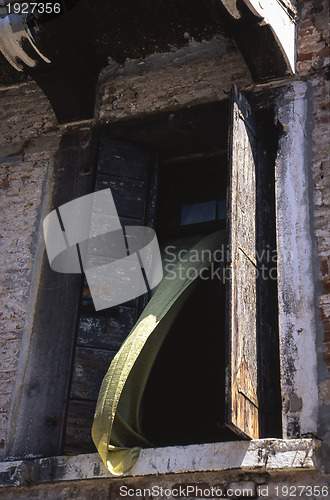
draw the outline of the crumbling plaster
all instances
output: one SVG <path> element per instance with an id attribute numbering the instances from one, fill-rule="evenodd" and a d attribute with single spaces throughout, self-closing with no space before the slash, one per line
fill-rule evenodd
<path id="1" fill-rule="evenodd" d="M 316 257 L 313 247 L 312 226 L 309 207 L 311 202 L 309 180 L 310 159 L 308 152 L 312 145 L 308 125 L 311 118 L 308 103 L 308 83 L 297 82 L 287 89 L 276 104 L 276 118 L 283 128 L 283 133 L 280 140 L 275 172 L 278 269 L 279 326 L 281 361 L 283 412 L 283 426 L 284 436 L 291 437 L 298 434 L 317 433 L 318 394 L 317 387 L 317 362 L 315 345 L 316 337 L 315 298 L 315 273 L 312 256 Z M 293 403 L 295 399 L 301 400 L 301 404 Z"/>

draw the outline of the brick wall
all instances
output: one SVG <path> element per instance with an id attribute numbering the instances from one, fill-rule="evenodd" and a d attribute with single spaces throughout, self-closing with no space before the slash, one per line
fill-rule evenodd
<path id="1" fill-rule="evenodd" d="M 39 87 L 34 83 L 27 83 L 20 85 L 16 85 L 9 87 L 0 89 L 0 145 L 5 145 L 21 143 L 48 133 L 57 128 L 56 118 L 47 99 Z"/>
<path id="2" fill-rule="evenodd" d="M 1 284 L 0 307 L 0 373 L 1 385 L 0 408 L 0 456 L 3 449 L 20 347 L 20 340 L 27 313 L 27 305 L 33 264 L 39 211 L 43 194 L 45 180 L 55 145 L 57 141 L 55 132 L 57 128 L 55 117 L 47 100 L 37 85 L 31 83 L 0 89 L 0 209 L 1 217 L 0 240 L 0 280 Z"/>
<path id="3" fill-rule="evenodd" d="M 245 62 L 239 51 L 232 45 L 228 45 L 217 37 L 210 41 L 199 44 L 193 42 L 186 48 L 164 54 L 155 54 L 149 57 L 144 61 L 137 60 L 128 62 L 113 72 L 111 68 L 106 69 L 101 76 L 99 103 L 99 119 L 108 122 L 152 112 L 166 110 L 174 110 L 186 105 L 192 105 L 210 102 L 226 98 L 234 83 L 243 89 L 251 85 L 252 80 Z"/>

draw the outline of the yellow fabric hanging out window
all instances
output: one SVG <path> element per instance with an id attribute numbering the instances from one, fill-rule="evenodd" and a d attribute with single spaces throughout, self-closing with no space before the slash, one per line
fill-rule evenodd
<path id="1" fill-rule="evenodd" d="M 110 365 L 109 369 L 102 383 L 97 403 L 92 431 L 93 440 L 104 463 L 112 474 L 119 475 L 127 473 L 133 466 L 137 459 L 141 448 L 154 446 L 143 435 L 140 424 L 140 408 L 143 394 L 151 369 L 164 340 L 181 308 L 197 285 L 200 272 L 211 265 L 216 250 L 220 248 L 225 244 L 226 238 L 225 230 L 221 230 L 205 237 L 189 250 L 184 263 L 180 263 L 182 273 L 176 272 L 176 279 L 169 280 L 165 276 L 134 327 Z M 172 277 L 176 269 L 171 270 Z M 186 273 L 188 269 L 196 271 Z"/>

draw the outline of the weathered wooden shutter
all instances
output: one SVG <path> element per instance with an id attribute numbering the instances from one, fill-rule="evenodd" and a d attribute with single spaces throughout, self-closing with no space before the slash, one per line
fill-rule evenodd
<path id="1" fill-rule="evenodd" d="M 256 173 L 257 155 L 256 125 L 252 109 L 246 99 L 238 89 L 234 87 L 232 97 L 231 124 L 229 142 L 229 162 L 230 168 L 228 201 L 229 207 L 229 262 L 231 274 L 228 289 L 228 329 L 226 425 L 242 436 L 255 439 L 259 438 L 258 379 L 257 331 L 257 272 L 256 249 Z"/>
<path id="2" fill-rule="evenodd" d="M 64 444 L 64 453 L 90 452 L 95 450 L 91 437 L 91 428 L 99 389 L 103 378 L 113 358 L 133 326 L 147 301 L 147 297 L 141 297 L 116 307 L 96 312 L 87 291 L 83 297 L 73 365 L 73 372 L 66 423 L 66 430 Z M 95 191 L 110 188 L 114 199 L 122 226 L 139 225 L 153 227 L 155 212 L 156 166 L 156 158 L 154 154 L 137 145 L 104 137 L 100 142 L 99 155 L 96 174 Z"/>

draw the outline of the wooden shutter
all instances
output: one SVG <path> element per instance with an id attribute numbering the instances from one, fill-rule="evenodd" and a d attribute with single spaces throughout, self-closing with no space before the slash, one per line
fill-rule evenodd
<path id="1" fill-rule="evenodd" d="M 229 163 L 230 167 L 228 204 L 229 224 L 229 253 L 230 277 L 228 289 L 228 323 L 226 419 L 226 425 L 239 434 L 245 437 L 255 439 L 259 438 L 258 379 L 257 342 L 257 307 L 256 298 L 257 294 L 256 227 L 256 158 L 257 148 L 255 119 L 251 107 L 241 92 L 235 86 L 232 95 L 231 122 L 229 142 Z"/>
<path id="2" fill-rule="evenodd" d="M 68 407 L 64 445 L 64 452 L 69 454 L 95 451 L 91 438 L 91 430 L 97 397 L 102 380 L 114 356 L 129 333 L 147 302 L 147 297 L 143 296 L 116 307 L 96 312 L 87 292 L 83 297 L 73 367 L 73 373 Z M 153 226 L 155 213 L 156 168 L 156 159 L 154 154 L 135 144 L 111 139 L 107 137 L 102 137 L 100 144 L 95 186 L 95 191 L 110 188 L 113 196 L 122 226 L 140 225 Z"/>

